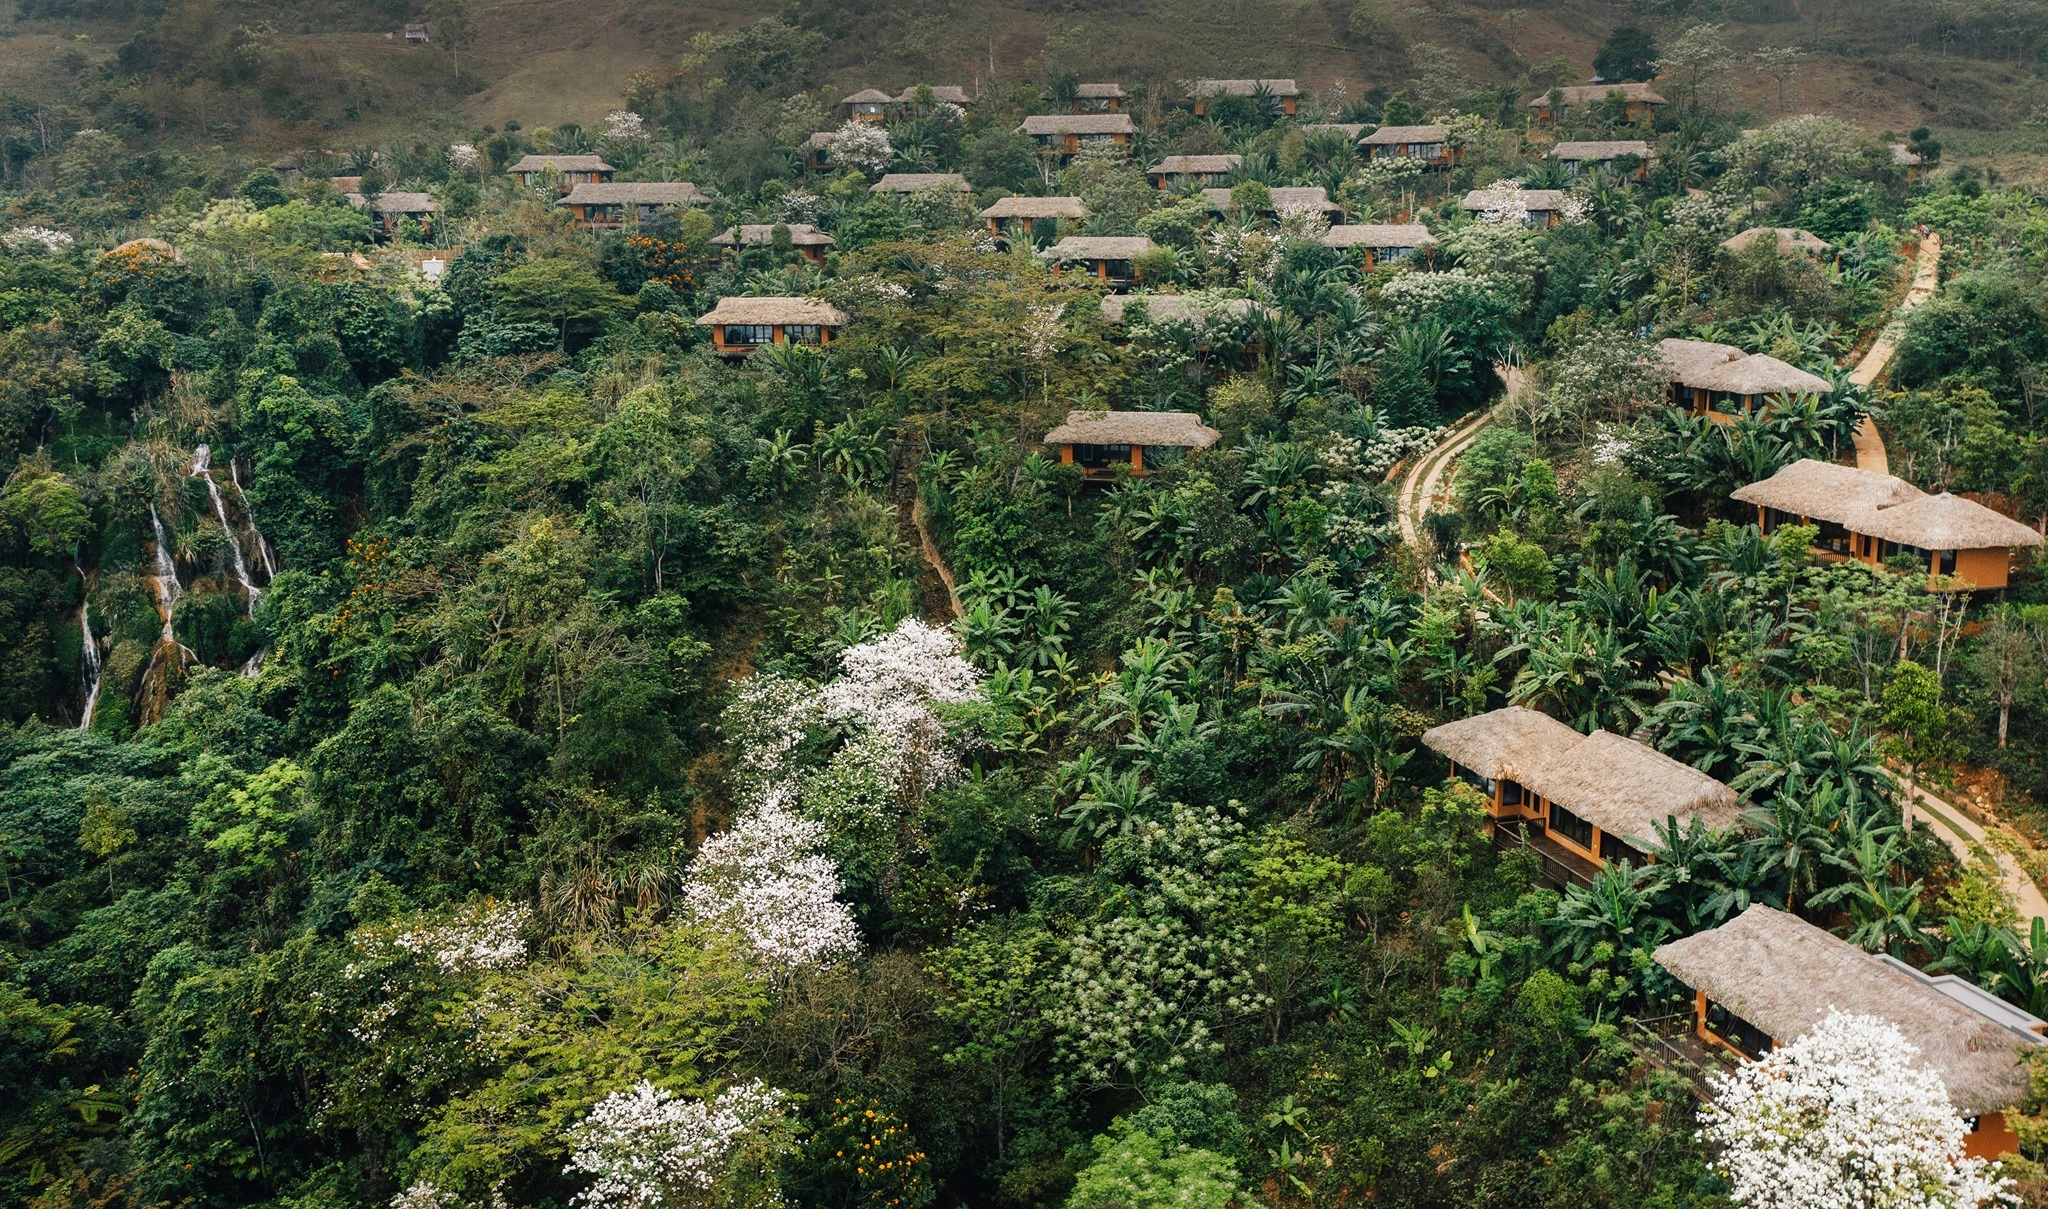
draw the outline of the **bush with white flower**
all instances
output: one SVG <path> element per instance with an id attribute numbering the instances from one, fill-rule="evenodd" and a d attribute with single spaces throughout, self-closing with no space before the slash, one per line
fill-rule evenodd
<path id="1" fill-rule="evenodd" d="M 1520 180 L 1509 178 L 1497 181 L 1478 191 L 1476 216 L 1480 221 L 1521 225 L 1527 225 L 1529 210 Z"/>
<path id="2" fill-rule="evenodd" d="M 776 1174 L 777 1161 L 794 1148 L 787 1093 L 756 1080 L 730 1087 L 709 1100 L 682 1098 L 643 1079 L 633 1088 L 604 1097 L 570 1132 L 571 1157 L 564 1174 L 589 1178 L 592 1183 L 571 1201 L 588 1209 L 674 1209 L 715 1204 L 733 1209 L 782 1205 Z"/>
<path id="3" fill-rule="evenodd" d="M 613 142 L 628 143 L 644 138 L 647 133 L 644 120 L 638 113 L 626 110 L 611 110 L 605 120 L 604 138 Z"/>
<path id="4" fill-rule="evenodd" d="M 48 254 L 57 253 L 68 247 L 74 242 L 73 237 L 64 232 L 37 225 L 27 225 L 10 230 L 0 237 L 0 241 L 10 252 Z"/>
<path id="5" fill-rule="evenodd" d="M 484 162 L 484 156 L 474 144 L 464 142 L 451 144 L 447 150 L 446 157 L 451 170 L 459 173 L 466 174 L 480 171 Z"/>
<path id="6" fill-rule="evenodd" d="M 1714 1166 L 1730 1184 L 1732 1199 L 1750 1209 L 1838 1209 L 1848 1206 L 1945 1209 L 2016 1203 L 1996 1164 L 1963 1155 L 1968 1126 L 1955 1109 L 1938 1074 L 1914 1063 L 1919 1050 L 1880 1017 L 1832 1012 L 1804 1036 L 1712 1081 L 1713 1101 L 1702 1109 L 1702 1138 L 1721 1149 Z"/>

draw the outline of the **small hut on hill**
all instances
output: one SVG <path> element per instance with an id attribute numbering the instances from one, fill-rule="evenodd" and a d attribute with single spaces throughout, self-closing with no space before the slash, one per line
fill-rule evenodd
<path id="1" fill-rule="evenodd" d="M 1177 412 L 1076 411 L 1069 411 L 1065 423 L 1045 435 L 1044 443 L 1059 450 L 1062 463 L 1081 466 L 1087 479 L 1111 480 L 1119 467 L 1127 467 L 1131 475 L 1147 475 L 1146 450 L 1159 448 L 1200 449 L 1214 444 L 1222 434 L 1204 424 L 1195 413 Z"/>

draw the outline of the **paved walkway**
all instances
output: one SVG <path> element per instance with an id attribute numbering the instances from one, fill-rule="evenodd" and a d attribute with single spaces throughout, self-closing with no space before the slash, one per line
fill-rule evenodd
<path id="1" fill-rule="evenodd" d="M 1913 278 L 1899 309 L 1849 376 L 1850 382 L 1867 387 L 1873 385 L 1884 372 L 1896 351 L 1896 341 L 1900 331 L 1900 317 L 1925 302 L 1938 289 L 1941 242 L 1938 234 L 1930 232 L 1921 239 Z M 1858 468 L 1879 473 L 1889 473 L 1887 452 L 1874 420 L 1866 415 L 1854 437 Z"/>
<path id="2" fill-rule="evenodd" d="M 1987 842 L 1984 828 L 1955 807 L 1929 794 L 1915 782 L 1913 812 L 1928 822 L 1937 835 L 1963 860 L 1967 861 L 1979 850 L 1989 852 L 1998 863 L 2008 888 L 2019 906 L 2024 930 L 2034 916 L 2048 917 L 2048 899 L 2011 854 Z"/>

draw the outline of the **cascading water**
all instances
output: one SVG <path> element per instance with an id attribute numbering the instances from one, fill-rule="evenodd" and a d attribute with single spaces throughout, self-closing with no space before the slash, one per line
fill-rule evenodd
<path id="1" fill-rule="evenodd" d="M 153 646 L 142 680 L 138 701 L 138 715 L 142 725 L 150 725 L 161 719 L 173 692 L 172 664 L 181 670 L 198 662 L 196 655 L 177 641 L 172 623 L 176 604 L 182 596 L 182 588 L 160 516 L 153 503 L 149 506 L 154 542 L 152 573 L 145 577 L 152 585 L 163 624 L 159 638 Z"/>
<path id="2" fill-rule="evenodd" d="M 74 559 L 74 565 L 85 585 L 86 593 L 79 611 L 85 681 L 85 695 L 80 730 L 89 730 L 92 726 L 103 680 L 103 665 L 91 627 L 89 599 L 91 584 L 82 567 Z"/>
<path id="3" fill-rule="evenodd" d="M 245 594 L 248 614 L 252 621 L 262 593 L 251 581 L 242 549 L 241 533 L 230 523 L 216 480 L 210 471 L 210 446 L 202 443 L 196 447 L 190 476 L 204 478 L 215 513 L 229 544 L 232 568 L 237 582 Z"/>
<path id="4" fill-rule="evenodd" d="M 155 585 L 159 609 L 163 622 L 162 636 L 164 640 L 175 642 L 172 626 L 172 612 L 177 602 L 182 596 L 182 585 L 178 579 L 176 567 L 168 548 L 168 540 L 158 512 L 152 502 L 149 508 L 153 528 L 154 548 L 153 572 L 150 578 Z"/>

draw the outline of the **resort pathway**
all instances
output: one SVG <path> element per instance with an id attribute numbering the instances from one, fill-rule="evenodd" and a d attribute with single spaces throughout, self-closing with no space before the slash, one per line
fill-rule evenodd
<path id="1" fill-rule="evenodd" d="M 1895 353 L 1901 315 L 1925 302 L 1938 289 L 1941 242 L 1938 234 L 1929 231 L 1920 241 L 1914 275 L 1904 299 L 1894 316 L 1849 376 L 1850 382 L 1867 387 L 1873 385 L 1884 372 Z M 1866 415 L 1854 438 L 1858 468 L 1888 474 L 1888 456 L 1874 420 Z"/>
<path id="2" fill-rule="evenodd" d="M 1434 448 L 1420 456 L 1403 472 L 1396 491 L 1397 522 L 1404 541 L 1419 549 L 1423 544 L 1419 520 L 1439 502 L 1439 491 L 1452 462 L 1469 447 L 1492 417 L 1490 408 L 1469 419 Z M 1516 366 L 1498 365 L 1496 371 L 1505 383 L 1507 398 L 1513 399 L 1526 386 L 1523 372 Z"/>
<path id="3" fill-rule="evenodd" d="M 1914 810 L 1956 854 L 1958 859 L 1967 861 L 1979 850 L 1987 851 L 1994 857 L 2003 873 L 2005 882 L 2017 903 L 2022 917 L 2022 935 L 2033 916 L 2048 917 L 2048 898 L 2012 855 L 1988 841 L 1983 827 L 1948 803 L 1927 793 L 1915 782 L 1913 786 Z"/>

